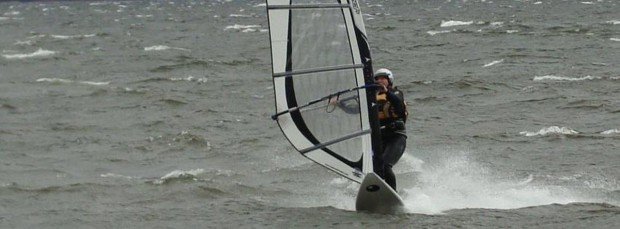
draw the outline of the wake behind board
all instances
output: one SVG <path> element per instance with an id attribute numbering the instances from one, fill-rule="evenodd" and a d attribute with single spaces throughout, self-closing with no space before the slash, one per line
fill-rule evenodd
<path id="1" fill-rule="evenodd" d="M 382 179 L 376 173 L 367 173 L 359 189 L 356 201 L 356 211 L 363 211 L 375 213 L 395 213 L 403 210 L 404 206 L 404 202 L 398 194 Z"/>

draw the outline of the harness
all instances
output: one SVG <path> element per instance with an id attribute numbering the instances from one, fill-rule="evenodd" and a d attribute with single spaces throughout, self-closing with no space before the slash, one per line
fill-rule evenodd
<path id="1" fill-rule="evenodd" d="M 400 118 L 405 122 L 408 115 L 406 102 L 404 102 L 403 96 L 402 92 L 396 89 L 393 89 L 393 92 L 403 100 L 405 112 L 405 117 L 399 117 L 394 108 L 390 102 L 387 98 L 387 94 L 386 93 L 382 93 L 378 94 L 376 99 L 379 107 L 379 120 L 396 120 Z"/>

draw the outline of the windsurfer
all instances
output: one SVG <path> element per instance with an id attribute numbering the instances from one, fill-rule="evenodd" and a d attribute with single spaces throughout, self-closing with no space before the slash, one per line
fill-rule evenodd
<path id="1" fill-rule="evenodd" d="M 383 152 L 375 155 L 374 162 L 375 172 L 381 177 L 396 191 L 396 179 L 392 168 L 399 160 L 402 156 L 405 150 L 407 137 L 405 128 L 405 124 L 408 113 L 406 109 L 406 105 L 403 93 L 394 86 L 394 75 L 390 70 L 383 68 L 376 71 L 374 75 L 375 81 L 379 86 L 377 97 L 377 102 L 379 110 L 379 120 L 381 127 L 381 134 L 382 138 Z"/>

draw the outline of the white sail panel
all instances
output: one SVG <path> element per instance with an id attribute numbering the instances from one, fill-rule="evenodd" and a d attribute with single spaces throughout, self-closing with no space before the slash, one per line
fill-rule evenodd
<path id="1" fill-rule="evenodd" d="M 283 132 L 292 145 L 305 156 L 321 165 L 357 182 L 361 182 L 362 173 L 372 172 L 372 142 L 367 97 L 365 85 L 369 78 L 363 74 L 370 68 L 368 47 L 363 32 L 363 24 L 355 22 L 362 19 L 356 1 L 353 5 L 344 0 L 334 0 L 308 1 L 267 0 L 271 42 L 274 86 L 276 102 L 276 118 Z M 366 53 L 367 60 L 363 59 Z"/>

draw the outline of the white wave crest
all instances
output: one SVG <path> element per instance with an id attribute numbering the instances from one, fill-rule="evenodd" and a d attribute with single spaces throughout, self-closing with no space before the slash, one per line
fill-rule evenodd
<path id="1" fill-rule="evenodd" d="M 552 126 L 550 127 L 544 128 L 538 131 L 539 132 L 534 132 L 524 131 L 520 132 L 520 134 L 528 137 L 537 136 L 558 135 L 573 135 L 578 134 L 580 133 L 576 131 L 567 127 L 564 127 Z"/>
<path id="2" fill-rule="evenodd" d="M 450 30 L 444 30 L 440 31 L 427 31 L 427 35 L 428 34 L 432 36 L 436 35 L 437 34 L 449 33 L 453 31 Z"/>
<path id="3" fill-rule="evenodd" d="M 94 37 L 97 35 L 95 34 L 77 35 L 53 35 L 53 34 L 49 36 L 56 39 L 66 40 L 64 39 L 72 39 L 87 38 Z"/>
<path id="4" fill-rule="evenodd" d="M 15 42 L 14 45 L 24 45 L 29 46 L 34 44 L 34 41 L 30 40 L 22 41 L 19 40 Z"/>
<path id="5" fill-rule="evenodd" d="M 501 63 L 505 60 L 502 59 L 500 60 L 493 61 L 489 63 L 484 65 L 483 67 L 486 67 L 484 68 L 488 67 Z"/>
<path id="6" fill-rule="evenodd" d="M 104 174 L 99 175 L 104 178 L 121 178 L 129 180 L 133 179 L 133 177 L 129 176 L 122 175 L 118 174 L 111 173 L 108 173 Z"/>
<path id="7" fill-rule="evenodd" d="M 145 46 L 144 51 L 161 51 L 173 49 L 174 50 L 178 50 L 190 52 L 191 50 L 183 48 L 171 47 L 163 45 L 156 45 L 154 46 L 146 47 Z"/>
<path id="8" fill-rule="evenodd" d="M 88 4 L 91 6 L 96 6 L 107 5 L 110 3 L 106 2 L 95 2 Z"/>
<path id="9" fill-rule="evenodd" d="M 620 25 L 620 20 L 609 20 L 611 21 L 607 21 L 606 23 L 614 25 Z"/>
<path id="10" fill-rule="evenodd" d="M 611 41 L 620 41 L 620 38 L 610 38 Z"/>
<path id="11" fill-rule="evenodd" d="M 579 81 L 590 80 L 594 80 L 603 79 L 600 77 L 591 76 L 587 76 L 576 78 L 568 77 L 551 75 L 548 75 L 544 76 L 537 76 L 533 78 L 533 81 Z"/>
<path id="12" fill-rule="evenodd" d="M 209 79 L 204 77 L 200 78 L 196 78 L 192 76 L 189 76 L 185 78 L 170 78 L 171 81 L 183 81 L 194 82 L 203 83 L 207 83 L 208 80 Z"/>
<path id="13" fill-rule="evenodd" d="M 601 132 L 601 134 L 605 135 L 620 134 L 620 130 L 618 129 L 612 129 L 608 130 Z"/>
<path id="14" fill-rule="evenodd" d="M 261 28 L 261 26 L 259 25 L 244 25 L 234 24 L 236 25 L 227 26 L 223 29 L 226 30 L 235 30 L 243 32 L 254 32 L 258 31 L 262 32 L 263 30 L 257 28 Z"/>
<path id="15" fill-rule="evenodd" d="M 55 51 L 45 50 L 40 48 L 40 49 L 32 53 L 20 54 L 6 54 L 2 55 L 4 58 L 9 59 L 25 59 L 29 58 L 46 57 L 56 54 L 56 52 Z"/>
<path id="16" fill-rule="evenodd" d="M 252 15 L 236 14 L 230 14 L 229 17 L 234 18 L 248 18 L 252 17 Z"/>
<path id="17" fill-rule="evenodd" d="M 447 27 L 458 26 L 469 25 L 473 24 L 473 21 L 452 21 L 454 20 L 447 21 L 443 21 L 443 19 L 439 27 Z"/>
<path id="18" fill-rule="evenodd" d="M 162 184 L 168 181 L 173 179 L 184 178 L 191 178 L 195 180 L 196 180 L 196 176 L 205 173 L 204 169 L 193 169 L 191 170 L 186 170 L 188 171 L 182 170 L 175 170 L 163 176 L 159 179 L 153 182 L 155 184 Z"/>
<path id="19" fill-rule="evenodd" d="M 58 78 L 39 78 L 41 79 L 37 79 L 36 82 L 40 82 L 59 83 L 76 83 L 88 85 L 99 86 L 104 86 L 109 84 L 111 82 L 105 82 L 85 81 L 76 81 Z"/>
<path id="20" fill-rule="evenodd" d="M 22 14 L 18 11 L 9 11 L 11 12 L 7 12 L 2 15 L 6 16 L 16 16 Z"/>

